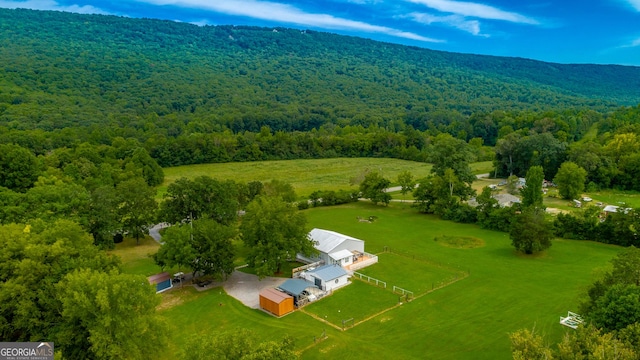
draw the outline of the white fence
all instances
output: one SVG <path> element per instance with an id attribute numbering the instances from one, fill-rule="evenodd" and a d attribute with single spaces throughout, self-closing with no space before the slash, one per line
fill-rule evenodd
<path id="1" fill-rule="evenodd" d="M 360 279 L 369 283 L 375 283 L 376 286 L 378 286 L 382 287 L 386 289 L 387 285 L 387 283 L 378 279 L 362 274 L 362 273 L 355 272 L 354 271 L 353 276 L 357 277 Z"/>
<path id="2" fill-rule="evenodd" d="M 411 291 L 401 288 L 397 286 L 393 286 L 393 292 L 395 293 L 399 293 L 402 295 L 406 295 L 411 298 L 415 297 L 414 296 L 414 293 Z"/>

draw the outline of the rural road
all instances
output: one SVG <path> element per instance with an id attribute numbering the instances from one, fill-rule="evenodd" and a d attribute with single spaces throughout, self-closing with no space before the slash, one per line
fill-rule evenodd
<path id="1" fill-rule="evenodd" d="M 392 187 L 385 189 L 385 192 L 394 192 L 401 191 L 402 187 L 400 186 L 394 186 L 396 187 Z M 479 179 L 482 178 L 488 178 L 490 174 L 488 173 L 484 173 L 482 174 L 478 174 L 475 176 Z"/>
<path id="2" fill-rule="evenodd" d="M 161 240 L 160 230 L 169 226 L 169 224 L 167 223 L 158 223 L 160 224 L 156 224 L 149 228 L 149 235 L 157 242 L 162 245 L 163 243 Z"/>

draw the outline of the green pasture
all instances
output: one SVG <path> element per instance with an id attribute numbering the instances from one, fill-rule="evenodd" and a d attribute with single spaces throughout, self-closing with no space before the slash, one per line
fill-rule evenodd
<path id="1" fill-rule="evenodd" d="M 379 259 L 378 263 L 358 271 L 360 273 L 387 282 L 387 291 L 392 291 L 394 285 L 413 292 L 415 296 L 425 293 L 440 285 L 445 282 L 448 282 L 458 277 L 462 278 L 465 274 L 461 271 L 432 262 L 421 254 L 412 254 L 402 255 L 395 253 L 382 253 L 378 255 Z"/>
<path id="2" fill-rule="evenodd" d="M 261 311 L 247 308 L 217 287 L 200 293 L 190 286 L 163 293 L 161 311 L 166 317 L 172 340 L 166 358 L 174 358 L 183 343 L 195 334 L 211 334 L 243 328 L 254 330 L 260 340 L 276 340 L 285 335 L 293 336 L 303 359 L 343 358 L 357 359 L 368 354 L 378 359 L 511 359 L 508 334 L 520 328 L 534 328 L 550 342 L 558 341 L 568 329 L 558 324 L 559 317 L 569 310 L 576 311 L 586 288 L 593 280 L 594 269 L 605 267 L 620 248 L 599 243 L 556 239 L 549 250 L 537 256 L 524 256 L 514 252 L 507 234 L 484 230 L 474 225 L 457 224 L 418 213 L 407 203 L 392 203 L 387 207 L 361 202 L 335 207 L 322 207 L 305 210 L 310 227 L 326 228 L 366 240 L 365 251 L 379 254 L 380 263 L 360 271 L 415 292 L 418 297 L 412 301 L 396 307 L 400 297 L 391 292 L 356 280 L 352 284 L 305 308 L 308 312 L 340 326 L 345 319 L 354 318 L 354 322 L 393 307 L 387 311 L 345 331 L 340 331 L 303 312 L 296 312 L 277 319 Z M 141 245 L 121 244 L 112 252 L 122 258 L 125 269 L 137 273 L 147 273 L 145 260 L 158 244 L 144 241 Z M 421 296 L 417 292 L 427 290 L 439 279 L 447 279 L 458 271 L 468 273 L 467 277 Z M 483 240 L 475 247 L 444 246 L 440 239 L 471 238 Z M 377 216 L 373 223 L 358 222 L 358 217 Z M 324 330 L 329 335 L 325 341 L 313 343 Z"/>
<path id="3" fill-rule="evenodd" d="M 163 271 L 160 266 L 156 265 L 152 257 L 158 250 L 160 245 L 150 237 L 148 236 L 140 240 L 140 244 L 136 244 L 135 238 L 125 238 L 123 242 L 115 244 L 115 249 L 109 251 L 110 254 L 117 256 L 121 259 L 123 272 L 133 274 L 149 276 Z"/>
<path id="4" fill-rule="evenodd" d="M 309 316 L 300 312 L 291 313 L 281 318 L 277 318 L 261 310 L 250 309 L 234 298 L 228 295 L 220 288 L 213 288 L 199 293 L 194 287 L 186 287 L 165 293 L 161 295 L 170 299 L 163 304 L 166 308 L 160 310 L 167 320 L 171 341 L 170 348 L 166 355 L 165 359 L 175 359 L 182 345 L 196 335 L 213 335 L 225 332 L 232 332 L 241 329 L 251 330 L 255 335 L 257 341 L 277 341 L 288 335 L 294 338 L 297 347 L 304 348 L 314 344 L 314 336 L 319 337 L 325 329 L 328 337 L 337 337 L 338 331 L 329 326 L 323 324 Z"/>
<path id="5" fill-rule="evenodd" d="M 532 328 L 552 341 L 558 341 L 567 329 L 558 324 L 559 316 L 570 310 L 575 311 L 586 287 L 591 281 L 594 268 L 605 266 L 618 251 L 617 247 L 591 242 L 556 240 L 548 251 L 536 256 L 520 256 L 512 248 L 507 234 L 484 230 L 472 225 L 455 224 L 430 216 L 418 214 L 411 208 L 392 205 L 388 209 L 363 202 L 334 208 L 317 208 L 306 211 L 312 226 L 330 229 L 366 240 L 365 251 L 380 252 L 385 246 L 403 253 L 412 253 L 448 267 L 469 271 L 468 277 L 426 295 L 384 314 L 384 322 L 375 319 L 349 330 L 349 334 L 361 340 L 364 352 L 368 343 L 376 343 L 376 354 L 381 358 L 488 359 L 510 359 L 509 333 L 521 328 Z M 484 239 L 484 246 L 468 249 L 441 246 L 433 238 L 444 235 Z M 303 357 L 312 359 L 327 356 L 338 356 L 348 350 L 336 345 L 327 353 L 320 354 L 312 349 L 305 352 Z M 407 281 L 421 281 L 423 270 L 406 271 Z M 373 223 L 359 223 L 356 217 L 374 215 L 379 218 Z M 367 300 L 363 298 L 362 305 L 366 306 Z"/>
<path id="6" fill-rule="evenodd" d="M 361 176 L 367 171 L 377 170 L 392 182 L 396 180 L 398 174 L 406 170 L 410 171 L 416 179 L 428 175 L 431 169 L 431 164 L 396 159 L 380 158 L 334 158 L 332 159 L 312 159 L 227 163 L 194 165 L 164 168 L 165 180 L 159 191 L 160 196 L 166 192 L 166 188 L 169 184 L 182 177 L 193 178 L 204 175 L 223 180 L 229 179 L 244 183 L 257 180 L 258 181 L 267 182 L 274 179 L 291 183 L 299 196 L 306 197 L 315 190 L 325 190 L 352 189 L 356 187 L 350 183 L 351 179 Z"/>
<path id="7" fill-rule="evenodd" d="M 494 171 L 493 162 L 491 161 L 483 161 L 481 162 L 477 162 L 473 163 L 470 165 L 471 169 L 474 174 L 485 174 L 490 173 Z"/>
<path id="8" fill-rule="evenodd" d="M 358 280 L 352 280 L 351 284 L 343 288 L 334 291 L 332 295 L 327 296 L 318 301 L 304 307 L 305 311 L 313 314 L 337 326 L 342 327 L 343 320 L 353 319 L 349 326 L 364 320 L 384 310 L 397 305 L 399 300 L 399 296 L 394 294 L 390 291 L 366 283 Z M 365 298 L 367 303 L 362 303 Z"/>
<path id="9" fill-rule="evenodd" d="M 609 189 L 587 194 L 592 198 L 594 203 L 597 202 L 601 202 L 606 205 L 625 206 L 633 208 L 640 208 L 640 192 L 631 191 L 609 190 Z"/>

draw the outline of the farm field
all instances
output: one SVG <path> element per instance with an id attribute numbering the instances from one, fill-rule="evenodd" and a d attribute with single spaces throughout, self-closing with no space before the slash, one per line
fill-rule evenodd
<path id="1" fill-rule="evenodd" d="M 171 330 L 172 343 L 166 358 L 174 358 L 182 344 L 197 334 L 212 334 L 244 328 L 255 331 L 259 340 L 277 340 L 286 335 L 292 336 L 303 359 L 324 359 L 330 357 L 357 359 L 368 353 L 378 359 L 510 359 L 509 333 L 521 328 L 534 328 L 549 341 L 557 341 L 568 329 L 558 324 L 559 316 L 570 310 L 575 311 L 585 288 L 593 279 L 591 274 L 595 268 L 606 266 L 620 248 L 598 243 L 582 241 L 555 240 L 552 247 L 542 255 L 530 257 L 519 255 L 512 248 L 507 234 L 484 230 L 472 225 L 456 224 L 418 213 L 406 203 L 392 203 L 388 208 L 361 202 L 335 207 L 322 207 L 305 210 L 310 227 L 330 229 L 365 240 L 365 251 L 380 255 L 380 263 L 361 270 L 390 283 L 404 284 L 418 297 L 398 307 L 399 295 L 354 279 L 352 284 L 305 308 L 304 312 L 298 311 L 278 319 L 263 312 L 246 307 L 219 288 L 199 292 L 189 287 L 164 293 L 162 309 Z M 389 311 L 342 331 L 314 318 L 313 313 L 340 327 L 345 319 L 354 318 L 354 322 L 391 307 Z M 437 280 L 450 278 L 451 272 L 464 271 L 469 276 L 419 297 L 418 292 L 430 289 Z M 480 239 L 476 247 L 443 246 L 442 238 Z M 142 274 L 144 267 L 128 266 L 147 254 L 139 251 L 138 258 L 131 256 L 124 263 L 127 270 Z M 373 223 L 358 222 L 357 217 L 372 216 L 378 217 Z M 328 338 L 315 344 L 314 337 L 319 337 L 325 330 Z M 413 254 L 419 261 L 406 259 Z"/>
<path id="2" fill-rule="evenodd" d="M 402 171 L 409 170 L 417 179 L 428 175 L 431 169 L 431 164 L 403 160 L 384 158 L 335 158 L 331 159 L 313 159 L 226 163 L 194 165 L 164 168 L 165 180 L 158 193 L 163 194 L 169 184 L 182 177 L 193 178 L 204 175 L 223 180 L 228 179 L 244 183 L 256 180 L 266 182 L 274 179 L 284 181 L 292 184 L 298 195 L 305 198 L 314 191 L 322 190 L 354 189 L 358 186 L 350 185 L 350 179 L 360 176 L 367 170 L 380 170 L 384 176 L 393 182 Z"/>
<path id="3" fill-rule="evenodd" d="M 520 328 L 533 328 L 553 341 L 559 340 L 566 329 L 558 324 L 559 316 L 576 309 L 583 291 L 592 280 L 591 275 L 594 268 L 605 265 L 617 252 L 619 248 L 598 243 L 556 240 L 548 251 L 538 256 L 530 257 L 518 255 L 512 248 L 507 234 L 483 230 L 475 226 L 456 224 L 416 213 L 413 209 L 402 207 L 386 209 L 365 203 L 360 203 L 336 208 L 317 208 L 307 212 L 311 225 L 348 234 L 366 241 L 365 250 L 369 252 L 380 252 L 386 246 L 405 253 L 414 253 L 448 266 L 468 270 L 470 276 L 386 313 L 381 317 L 347 331 L 365 342 L 382 346 L 375 352 L 385 358 L 510 359 L 510 347 L 507 334 Z M 459 248 L 443 246 L 433 239 L 443 235 L 478 238 L 484 240 L 484 245 L 476 248 Z M 337 356 L 347 349 L 338 348 L 322 355 L 311 349 L 304 353 L 304 358 L 321 358 L 325 356 Z M 374 223 L 359 223 L 356 216 L 378 216 Z M 422 279 L 420 271 L 406 273 L 414 282 Z"/>

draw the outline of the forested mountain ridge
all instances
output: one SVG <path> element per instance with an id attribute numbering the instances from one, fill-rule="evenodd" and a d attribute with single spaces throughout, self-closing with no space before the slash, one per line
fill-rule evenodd
<path id="1" fill-rule="evenodd" d="M 312 31 L 225 26 L 200 26 L 166 21 L 38 11 L 0 9 L 0 125 L 12 129 L 41 129 L 47 131 L 69 127 L 97 124 L 131 125 L 171 117 L 202 127 L 203 132 L 224 130 L 257 132 L 266 124 L 273 130 L 306 131 L 328 123 L 340 125 L 385 126 L 399 120 L 420 129 L 425 117 L 449 119 L 495 111 L 536 111 L 582 108 L 601 110 L 640 102 L 640 67 L 589 65 L 561 65 L 521 59 L 449 53 Z"/>

